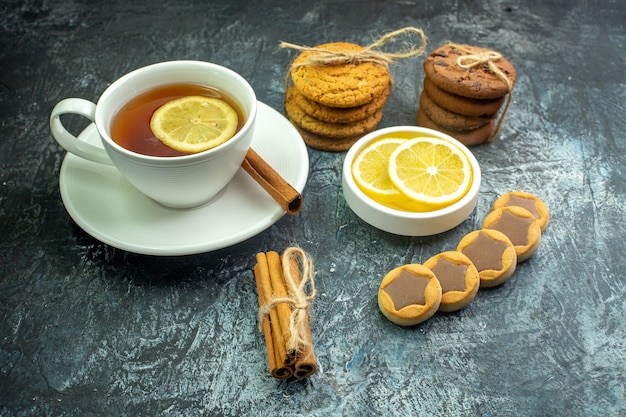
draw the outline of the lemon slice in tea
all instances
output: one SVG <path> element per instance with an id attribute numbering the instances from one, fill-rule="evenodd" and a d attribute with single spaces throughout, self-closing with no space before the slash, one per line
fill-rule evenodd
<path id="1" fill-rule="evenodd" d="M 202 96 L 187 96 L 167 102 L 156 110 L 151 118 L 150 127 L 156 137 L 167 146 L 179 151 L 189 153 L 196 153 L 211 149 L 229 140 L 236 132 L 238 124 L 238 115 L 235 109 L 221 99 Z"/>

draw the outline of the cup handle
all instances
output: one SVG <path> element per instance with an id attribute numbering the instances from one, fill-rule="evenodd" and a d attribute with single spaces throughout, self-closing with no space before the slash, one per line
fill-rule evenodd
<path id="1" fill-rule="evenodd" d="M 78 98 L 69 98 L 61 101 L 53 108 L 50 118 L 50 128 L 53 136 L 58 143 L 67 151 L 80 157 L 90 161 L 110 165 L 114 164 L 113 163 L 104 149 L 87 143 L 68 132 L 61 121 L 60 116 L 64 114 L 77 114 L 85 117 L 93 122 L 95 121 L 95 117 L 96 105 L 90 101 Z"/>

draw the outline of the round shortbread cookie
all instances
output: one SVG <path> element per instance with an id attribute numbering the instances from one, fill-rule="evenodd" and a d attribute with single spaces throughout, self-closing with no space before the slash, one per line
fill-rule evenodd
<path id="1" fill-rule="evenodd" d="M 473 99 L 450 93 L 438 87 L 431 82 L 428 77 L 424 77 L 423 90 L 436 104 L 449 111 L 459 114 L 471 116 L 483 116 L 496 114 L 502 106 L 505 100 L 504 96 L 494 99 Z"/>
<path id="2" fill-rule="evenodd" d="M 478 99 L 493 99 L 501 97 L 510 92 L 507 83 L 484 63 L 471 68 L 463 68 L 457 62 L 458 58 L 465 55 L 472 55 L 452 45 L 448 44 L 440 47 L 432 52 L 424 61 L 423 66 L 425 74 L 436 86 L 448 92 L 466 97 Z M 512 64 L 503 57 L 492 61 L 513 85 L 516 79 L 516 71 Z M 495 52 L 485 48 L 467 45 L 460 46 L 472 50 L 474 54 L 489 52 Z"/>
<path id="3" fill-rule="evenodd" d="M 285 98 L 285 110 L 288 117 L 292 123 L 312 133 L 322 136 L 332 138 L 341 138 L 357 136 L 374 129 L 378 124 L 382 118 L 382 108 L 364 119 L 348 123 L 332 123 L 319 120 L 308 114 L 297 104 L 294 98 L 294 89 L 289 89 Z"/>
<path id="4" fill-rule="evenodd" d="M 335 65 L 305 64 L 312 54 L 320 53 L 314 51 L 303 51 L 293 62 L 290 75 L 295 86 L 304 96 L 318 103 L 331 107 L 353 107 L 363 105 L 370 102 L 376 97 L 380 96 L 390 84 L 391 80 L 389 70 L 384 66 L 370 62 L 339 64 Z M 339 51 L 358 52 L 365 48 L 355 44 L 338 42 L 319 45 L 316 48 L 332 51 Z"/>
<path id="5" fill-rule="evenodd" d="M 495 121 L 493 120 L 489 123 L 478 129 L 467 131 L 454 131 L 450 129 L 447 129 L 434 123 L 420 108 L 417 112 L 416 117 L 416 124 L 419 126 L 434 129 L 446 134 L 456 139 L 460 142 L 467 146 L 472 146 L 481 144 L 487 142 L 495 132 Z"/>
<path id="6" fill-rule="evenodd" d="M 391 89 L 391 84 L 378 96 L 374 97 L 372 101 L 360 106 L 343 108 L 327 106 L 314 101 L 301 94 L 293 85 L 287 94 L 291 94 L 297 105 L 306 113 L 315 118 L 326 122 L 335 123 L 349 123 L 361 120 L 373 114 L 377 111 L 382 109 L 388 99 Z"/>
<path id="7" fill-rule="evenodd" d="M 419 101 L 421 110 L 428 116 L 428 118 L 438 125 L 450 130 L 457 131 L 462 131 L 475 130 L 486 125 L 495 118 L 495 114 L 482 117 L 483 116 L 467 116 L 451 112 L 437 105 L 428 95 L 424 90 L 420 95 Z"/>
<path id="8" fill-rule="evenodd" d="M 312 148 L 323 151 L 334 152 L 341 152 L 346 151 L 357 141 L 363 136 L 370 132 L 366 132 L 360 135 L 341 138 L 330 138 L 318 135 L 307 131 L 297 126 L 295 126 L 306 145 Z"/>

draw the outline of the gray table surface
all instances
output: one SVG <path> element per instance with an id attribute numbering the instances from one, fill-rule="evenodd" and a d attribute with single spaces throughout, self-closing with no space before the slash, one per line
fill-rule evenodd
<path id="1" fill-rule="evenodd" d="M 625 416 L 626 319 L 624 242 L 626 94 L 626 5 L 622 0 L 476 1 L 164 1 L 0 1 L 0 416 L 232 416 L 257 415 L 283 416 L 380 415 L 419 416 Z M 472 216 L 452 231 L 430 237 L 403 237 L 381 232 L 358 219 L 342 196 L 340 173 L 344 154 L 309 150 L 310 170 L 302 213 L 286 217 L 248 241 L 213 252 L 177 257 L 135 255 L 103 244 L 80 229 L 66 212 L 59 194 L 59 170 L 65 154 L 49 133 L 48 118 L 53 105 L 67 96 L 94 100 L 116 77 L 141 66 L 170 59 L 195 59 L 215 62 L 236 70 L 249 80 L 261 101 L 282 112 L 285 73 L 294 52 L 278 48 L 280 40 L 311 46 L 336 40 L 367 44 L 383 33 L 407 26 L 421 27 L 428 36 L 428 52 L 447 41 L 480 45 L 500 51 L 517 67 L 518 79 L 503 131 L 493 143 L 472 148 L 484 171 L 479 203 Z M 499 288 L 481 291 L 470 305 L 457 313 L 441 314 L 414 328 L 402 328 L 385 320 L 376 304 L 377 288 L 385 272 L 404 263 L 420 263 L 438 252 L 453 249 L 463 235 L 480 226 L 496 196 L 517 188 L 540 195 L 551 209 L 552 221 L 535 256 L 519 266 L 513 278 Z M 314 258 L 319 295 L 313 305 L 313 337 L 320 370 L 309 379 L 280 382 L 268 376 L 264 340 L 257 330 L 257 299 L 252 272 L 256 252 L 282 249 L 297 243 Z M 380 126 L 413 125 L 423 78 L 422 57 L 395 62 L 391 69 L 395 83 Z"/>

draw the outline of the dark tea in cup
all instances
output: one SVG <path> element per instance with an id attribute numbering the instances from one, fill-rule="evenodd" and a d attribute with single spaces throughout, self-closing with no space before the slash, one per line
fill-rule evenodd
<path id="1" fill-rule="evenodd" d="M 238 103 L 233 99 L 219 90 L 206 85 L 179 83 L 159 86 L 145 92 L 132 99 L 121 108 L 113 118 L 111 124 L 111 138 L 122 147 L 134 152 L 150 156 L 167 157 L 182 156 L 188 154 L 169 147 L 162 142 L 155 136 L 150 127 L 150 121 L 154 112 L 165 103 L 185 96 L 204 96 L 216 98 L 223 100 L 237 112 L 238 120 L 237 132 L 241 129 L 245 122 L 244 116 Z"/>
<path id="2" fill-rule="evenodd" d="M 205 204 L 215 198 L 230 182 L 239 170 L 252 143 L 257 113 L 256 94 L 248 82 L 239 74 L 223 66 L 201 61 L 180 60 L 152 64 L 132 71 L 122 76 L 105 89 L 96 103 L 80 98 L 66 98 L 55 105 L 50 115 L 50 127 L 55 140 L 69 152 L 89 162 L 114 166 L 130 184 L 147 197 L 167 207 L 179 209 L 193 208 Z M 74 135 L 66 129 L 61 119 L 64 114 L 73 114 L 85 117 L 95 125 L 100 141 L 96 144 L 88 143 L 84 135 Z M 183 154 L 169 149 L 165 144 L 191 154 Z"/>

